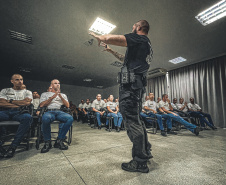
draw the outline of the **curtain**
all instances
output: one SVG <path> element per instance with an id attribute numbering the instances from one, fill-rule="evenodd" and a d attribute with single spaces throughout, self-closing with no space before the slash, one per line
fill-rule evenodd
<path id="1" fill-rule="evenodd" d="M 189 102 L 190 97 L 194 97 L 196 103 L 200 105 L 203 111 L 211 114 L 213 120 L 216 126 L 220 126 L 221 127 L 226 128 L 226 56 L 223 56 L 203 62 L 195 64 L 185 67 L 170 71 L 169 72 L 169 83 L 170 95 L 171 95 L 170 99 L 177 98 L 179 102 L 179 97 L 184 97 L 185 101 Z"/>
<path id="2" fill-rule="evenodd" d="M 163 94 L 167 93 L 167 86 L 166 81 L 166 77 L 165 75 L 163 76 L 158 77 L 151 79 L 149 79 L 147 85 L 147 94 L 151 92 L 154 93 L 155 97 L 156 101 L 157 99 L 157 97 L 162 97 L 162 93 Z"/>

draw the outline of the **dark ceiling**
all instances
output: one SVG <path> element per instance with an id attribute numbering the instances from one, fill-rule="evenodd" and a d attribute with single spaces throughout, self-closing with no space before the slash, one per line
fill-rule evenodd
<path id="1" fill-rule="evenodd" d="M 202 26 L 195 18 L 197 14 L 219 1 L 217 0 L 133 0 L 128 1 L 116 0 L 98 0 L 94 1 L 88 0 L 46 0 L 42 1 L 38 0 L 0 0 L 0 57 L 1 63 L 0 76 L 9 76 L 14 73 L 20 73 L 27 79 L 43 81 L 49 81 L 57 77 L 62 83 L 89 87 L 104 86 L 104 88 L 116 85 L 116 77 L 120 68 L 109 65 L 117 60 L 108 53 L 102 52 L 102 48 L 98 48 L 95 40 L 91 46 L 86 46 L 84 43 L 92 38 L 88 34 L 88 30 L 96 18 L 100 17 L 116 25 L 116 29 L 111 34 L 123 34 L 131 32 L 132 26 L 135 22 L 141 19 L 146 19 L 150 24 L 150 32 L 149 37 L 152 43 L 154 52 L 154 58 L 151 64 L 152 69 L 161 67 L 170 70 L 218 56 L 222 55 L 226 53 L 226 17 L 206 26 Z M 11 39 L 10 40 L 9 29 L 32 36 L 33 43 L 29 44 Z M 187 58 L 186 62 L 175 65 L 167 61 L 180 56 Z M 31 69 L 31 73 L 28 73 L 19 71 L 19 67 Z M 61 68 L 64 64 L 76 67 L 70 70 Z M 123 54 L 127 48 L 112 47 Z M 83 82 L 83 78 L 92 78 L 93 82 Z"/>

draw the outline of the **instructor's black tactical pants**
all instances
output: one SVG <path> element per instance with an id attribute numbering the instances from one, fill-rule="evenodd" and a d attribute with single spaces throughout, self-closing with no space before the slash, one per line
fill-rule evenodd
<path id="1" fill-rule="evenodd" d="M 139 161 L 142 162 L 146 161 L 151 158 L 151 154 L 150 151 L 151 145 L 148 141 L 147 135 L 146 128 L 144 124 L 140 119 L 139 115 L 140 111 L 139 105 L 141 105 L 142 98 L 143 88 L 137 88 L 130 84 L 128 84 L 120 87 L 119 94 L 119 101 L 120 111 L 123 117 L 128 136 L 133 144 L 132 153 L 133 160 Z"/>

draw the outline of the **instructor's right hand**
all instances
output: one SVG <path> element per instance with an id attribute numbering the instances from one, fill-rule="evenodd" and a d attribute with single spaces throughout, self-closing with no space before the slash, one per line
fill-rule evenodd
<path id="1" fill-rule="evenodd" d="M 98 42 L 98 46 L 100 46 L 101 41 L 98 35 L 97 35 L 93 32 L 88 33 L 95 38 L 96 38 Z"/>

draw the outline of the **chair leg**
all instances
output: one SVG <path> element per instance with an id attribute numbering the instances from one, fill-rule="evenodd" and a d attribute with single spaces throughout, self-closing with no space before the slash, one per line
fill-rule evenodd
<path id="1" fill-rule="evenodd" d="M 36 149 L 39 150 L 40 143 L 41 131 L 41 126 L 39 123 L 37 126 L 37 134 L 36 145 Z"/>

